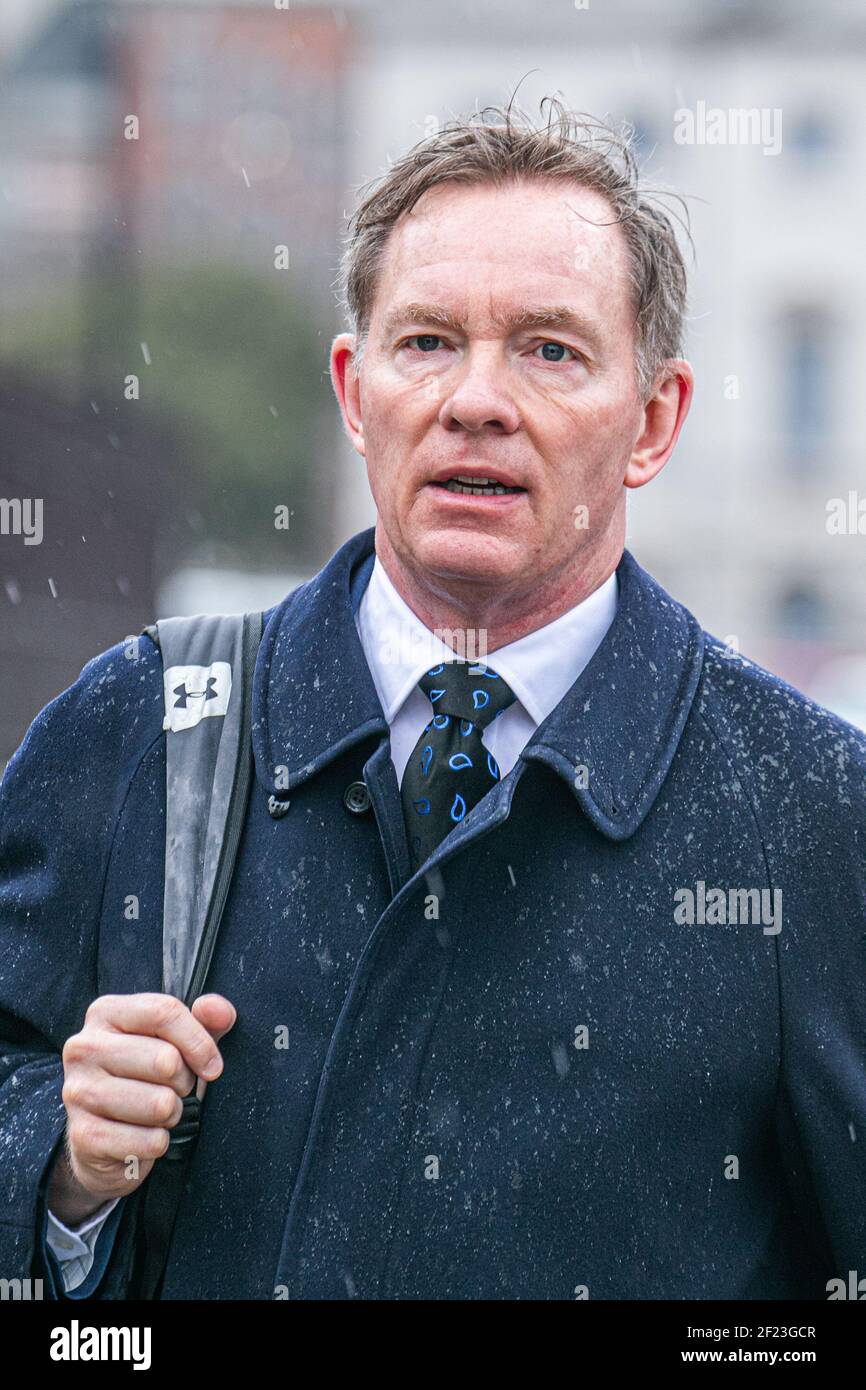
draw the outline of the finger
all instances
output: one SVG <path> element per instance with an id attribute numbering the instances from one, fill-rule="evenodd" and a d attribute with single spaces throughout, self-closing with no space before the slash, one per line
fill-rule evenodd
<path id="1" fill-rule="evenodd" d="M 233 1005 L 223 996 L 216 994 L 205 994 L 196 999 L 191 1007 L 192 1014 L 208 1031 L 216 1043 L 236 1024 L 237 1012 Z"/>
<path id="2" fill-rule="evenodd" d="M 147 1127 L 174 1127 L 183 1113 L 183 1102 L 179 1094 L 169 1087 L 114 1077 L 105 1073 L 82 1072 L 74 1075 L 65 1082 L 62 1091 L 62 1098 L 67 1110 L 75 1106 L 90 1114 L 110 1120 Z"/>
<path id="3" fill-rule="evenodd" d="M 64 1051 L 64 1060 L 69 1072 L 75 1072 L 77 1062 L 87 1071 L 93 1070 L 118 1078 L 169 1086 L 182 1098 L 189 1093 L 195 1081 L 195 1074 L 187 1065 L 178 1049 L 172 1044 L 161 1039 L 116 1032 L 110 1029 L 95 1028 L 86 1030 L 68 1041 Z"/>
<path id="4" fill-rule="evenodd" d="M 106 1027 L 130 1034 L 159 1037 L 175 1045 L 192 1071 L 208 1080 L 214 1079 L 222 1070 L 222 1060 L 215 1042 L 208 1031 L 181 1001 L 170 995 L 141 993 L 132 995 L 103 996 L 87 1009 L 86 1023 L 103 1023 Z"/>
<path id="5" fill-rule="evenodd" d="M 233 1027 L 237 1017 L 237 1012 L 232 1004 L 222 996 L 213 994 L 199 996 L 193 1003 L 191 1009 L 194 1016 L 207 1027 L 213 1038 L 218 1042 Z M 203 1099 L 208 1083 L 200 1078 L 196 1085 L 196 1095 L 199 1100 Z"/>
<path id="6" fill-rule="evenodd" d="M 131 1158 L 156 1160 L 164 1154 L 170 1141 L 170 1131 L 163 1127 L 148 1127 L 113 1121 L 94 1114 L 77 1123 L 70 1123 L 69 1132 L 70 1144 L 79 1163 L 104 1163 L 110 1161 L 122 1163 Z"/>

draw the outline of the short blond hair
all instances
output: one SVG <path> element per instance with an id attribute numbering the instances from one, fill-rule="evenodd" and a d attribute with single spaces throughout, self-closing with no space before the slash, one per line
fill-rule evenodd
<path id="1" fill-rule="evenodd" d="M 684 227 L 691 243 L 687 206 L 680 194 L 644 187 L 634 148 L 634 128 L 625 122 L 619 131 L 590 115 L 569 111 L 557 97 L 544 97 L 539 107 L 551 106 L 547 122 L 538 128 L 510 101 L 507 107 L 488 106 L 466 118 L 457 118 L 404 153 L 372 186 L 349 220 L 337 283 L 339 300 L 356 341 L 355 364 L 359 368 L 365 348 L 382 255 L 393 225 L 432 187 L 450 182 L 474 185 L 535 178 L 572 180 L 605 196 L 622 231 L 627 245 L 635 329 L 635 368 L 640 399 L 647 400 L 667 359 L 681 357 L 687 297 L 687 276 L 672 220 L 666 209 L 649 202 L 658 193 L 678 199 L 685 211 Z"/>

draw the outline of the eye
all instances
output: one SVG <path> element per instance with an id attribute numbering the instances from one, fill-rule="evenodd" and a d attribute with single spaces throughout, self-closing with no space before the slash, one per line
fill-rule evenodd
<path id="1" fill-rule="evenodd" d="M 556 363 L 569 360 L 561 356 L 550 355 L 548 350 L 552 350 L 553 354 L 560 353 L 571 353 L 573 360 L 582 360 L 580 354 L 573 349 L 562 343 L 551 340 L 539 345 L 533 352 L 541 351 L 545 355 L 543 360 Z"/>
<path id="2" fill-rule="evenodd" d="M 439 336 L 430 334 L 418 334 L 404 340 L 401 346 L 408 346 L 415 342 L 419 345 L 417 350 L 425 353 L 434 351 L 436 346 L 441 344 L 442 340 Z"/>

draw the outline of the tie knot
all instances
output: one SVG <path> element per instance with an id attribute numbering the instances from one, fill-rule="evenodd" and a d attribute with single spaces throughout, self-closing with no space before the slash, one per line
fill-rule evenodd
<path id="1" fill-rule="evenodd" d="M 434 724 L 438 715 L 449 715 L 475 725 L 481 730 L 486 729 L 501 712 L 515 701 L 516 697 L 504 679 L 484 664 L 473 664 L 460 660 L 441 664 L 424 673 L 418 682 L 419 687 L 428 695 L 434 709 Z"/>

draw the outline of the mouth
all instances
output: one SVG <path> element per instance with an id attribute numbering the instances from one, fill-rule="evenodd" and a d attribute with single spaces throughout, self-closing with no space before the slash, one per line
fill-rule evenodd
<path id="1" fill-rule="evenodd" d="M 473 504 L 480 502 L 492 503 L 499 505 L 510 503 L 526 492 L 525 488 L 515 485 L 511 485 L 490 474 L 480 475 L 462 474 L 458 473 L 431 482 L 426 486 L 436 490 L 444 501 L 446 497 L 464 503 L 469 502 Z"/>

